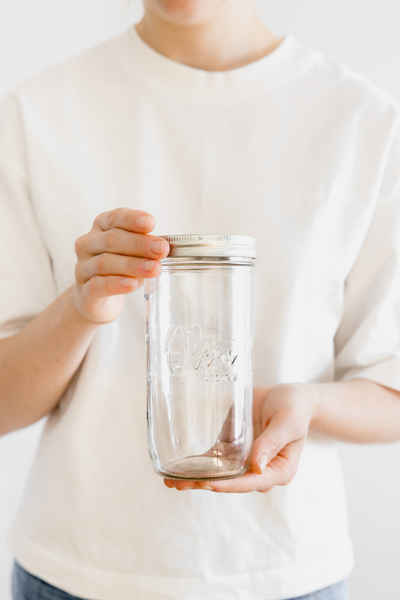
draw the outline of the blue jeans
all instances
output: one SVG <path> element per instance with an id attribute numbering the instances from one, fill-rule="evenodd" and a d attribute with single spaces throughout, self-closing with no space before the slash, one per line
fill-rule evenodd
<path id="1" fill-rule="evenodd" d="M 84 600 L 84 599 L 73 596 L 57 588 L 50 585 L 25 571 L 18 563 L 15 563 L 12 578 L 12 588 L 13 600 Z M 297 598 L 287 600 L 347 600 L 347 585 L 345 581 L 341 582 L 323 589 Z"/>

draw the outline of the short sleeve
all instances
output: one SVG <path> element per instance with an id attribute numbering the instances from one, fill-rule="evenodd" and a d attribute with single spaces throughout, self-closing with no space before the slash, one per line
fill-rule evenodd
<path id="1" fill-rule="evenodd" d="M 43 311 L 56 297 L 56 289 L 53 276 L 50 257 L 42 239 L 30 199 L 29 184 L 25 155 L 23 123 L 16 98 L 8 96 L 0 108 L 0 338 L 8 337 L 16 333 L 36 315 Z"/>
<path id="2" fill-rule="evenodd" d="M 359 254 L 345 282 L 344 310 L 342 320 L 335 338 L 336 359 L 335 364 L 336 380 L 347 380 L 357 378 L 364 378 L 393 389 L 400 390 L 400 127 L 398 122 L 393 130 L 387 158 L 385 163 L 379 197 L 369 229 Z"/>

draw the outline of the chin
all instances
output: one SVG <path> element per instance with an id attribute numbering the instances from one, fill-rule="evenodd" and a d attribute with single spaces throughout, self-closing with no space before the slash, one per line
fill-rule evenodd
<path id="1" fill-rule="evenodd" d="M 225 1 L 223 0 L 146 0 L 145 5 L 160 16 L 169 22 L 177 25 L 190 24 L 195 24 L 203 22 L 217 8 Z"/>

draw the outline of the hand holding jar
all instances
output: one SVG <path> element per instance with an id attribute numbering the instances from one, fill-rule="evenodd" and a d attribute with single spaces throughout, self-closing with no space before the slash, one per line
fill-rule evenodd
<path id="1" fill-rule="evenodd" d="M 277 485 L 287 485 L 295 476 L 314 410 L 314 403 L 312 391 L 312 386 L 300 384 L 286 384 L 273 387 L 259 387 L 254 389 L 253 418 L 255 440 L 250 461 L 250 467 L 245 474 L 238 478 L 224 481 L 178 481 L 166 478 L 164 482 L 167 487 L 179 490 L 200 489 L 226 493 L 267 492 Z"/>
<path id="2" fill-rule="evenodd" d="M 91 231 L 76 240 L 75 248 L 78 260 L 75 271 L 76 283 L 74 291 L 75 308 L 87 319 L 95 323 L 107 323 L 116 319 L 122 310 L 125 294 L 136 290 L 144 279 L 155 277 L 161 272 L 160 260 L 168 255 L 169 245 L 166 240 L 149 234 L 155 227 L 154 217 L 147 212 L 126 208 L 119 208 L 99 214 L 94 221 Z"/>

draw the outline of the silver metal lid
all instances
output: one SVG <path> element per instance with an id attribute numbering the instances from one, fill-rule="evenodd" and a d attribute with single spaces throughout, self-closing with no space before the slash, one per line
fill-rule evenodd
<path id="1" fill-rule="evenodd" d="M 228 235 L 166 235 L 162 236 L 170 243 L 170 252 L 167 258 L 182 257 L 211 257 L 215 258 L 232 257 L 256 258 L 256 242 L 255 238 L 250 236 Z"/>

